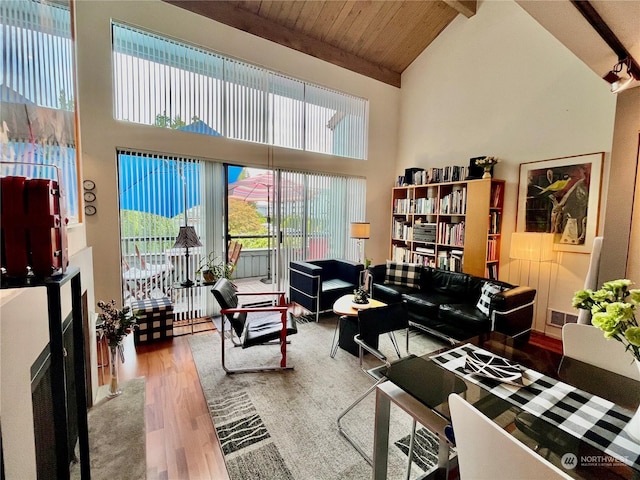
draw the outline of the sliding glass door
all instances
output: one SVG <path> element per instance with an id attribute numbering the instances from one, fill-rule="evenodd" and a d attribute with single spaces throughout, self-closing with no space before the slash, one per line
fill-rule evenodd
<path id="1" fill-rule="evenodd" d="M 349 236 L 350 222 L 365 220 L 366 181 L 361 178 L 291 171 L 279 171 L 282 185 L 290 187 L 281 189 L 277 209 L 277 222 L 281 236 L 278 246 L 277 259 L 281 287 L 288 286 L 290 261 L 332 258 L 339 258 L 357 260 L 357 244 Z"/>
<path id="2" fill-rule="evenodd" d="M 227 166 L 227 238 L 244 244 L 236 270 L 235 279 L 252 278 L 271 285 L 278 290 L 288 290 L 288 262 L 296 260 L 332 258 L 357 258 L 357 244 L 348 236 L 350 222 L 364 220 L 366 185 L 365 179 L 293 171 L 256 169 L 237 166 Z"/>

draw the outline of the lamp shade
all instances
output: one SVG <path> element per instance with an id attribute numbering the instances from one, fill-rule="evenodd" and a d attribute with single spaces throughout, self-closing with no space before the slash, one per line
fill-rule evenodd
<path id="1" fill-rule="evenodd" d="M 193 226 L 181 226 L 173 248 L 189 248 L 203 246 L 200 242 L 197 234 Z"/>
<path id="2" fill-rule="evenodd" d="M 370 239 L 370 223 L 366 222 L 351 222 L 351 238 L 358 239 Z"/>
<path id="3" fill-rule="evenodd" d="M 514 259 L 541 262 L 553 261 L 555 258 L 555 254 L 553 250 L 554 234 L 548 233 L 526 232 L 514 232 L 511 237 L 510 258 Z"/>

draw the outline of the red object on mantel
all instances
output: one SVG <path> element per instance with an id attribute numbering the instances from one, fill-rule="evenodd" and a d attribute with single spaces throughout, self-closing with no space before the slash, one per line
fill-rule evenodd
<path id="1" fill-rule="evenodd" d="M 60 190 L 58 181 L 47 179 L 31 179 L 15 176 L 7 176 L 0 179 L 1 202 L 2 263 L 8 277 L 27 277 L 30 268 L 35 277 L 46 277 L 65 272 L 68 265 L 66 226 L 68 220 L 61 211 Z"/>

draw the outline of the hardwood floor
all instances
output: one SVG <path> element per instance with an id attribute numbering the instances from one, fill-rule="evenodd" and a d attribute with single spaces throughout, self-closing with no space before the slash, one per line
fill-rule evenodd
<path id="1" fill-rule="evenodd" d="M 134 347 L 132 335 L 125 340 L 125 363 L 119 365 L 120 379 L 124 380 L 141 376 L 146 376 L 147 480 L 229 480 L 216 434 L 212 424 L 188 343 L 188 336 L 177 337 L 172 340 Z M 107 382 L 108 368 L 101 368 L 101 383 Z"/>
<path id="2" fill-rule="evenodd" d="M 188 336 L 177 337 L 172 340 L 143 345 L 135 348 L 131 334 L 125 341 L 125 363 L 118 366 L 121 381 L 140 376 L 146 376 L 147 480 L 229 480 L 223 456 L 208 411 L 188 342 Z M 561 341 L 538 334 L 532 334 L 531 343 L 562 353 Z M 100 368 L 100 384 L 106 384 L 108 377 L 108 368 Z M 198 324 L 195 335 L 210 333 L 197 331 L 203 328 L 209 328 L 207 324 Z"/>
<path id="3" fill-rule="evenodd" d="M 540 347 L 562 354 L 563 352 L 562 341 L 560 340 L 549 337 L 537 332 L 531 332 L 529 343 L 533 344 Z"/>

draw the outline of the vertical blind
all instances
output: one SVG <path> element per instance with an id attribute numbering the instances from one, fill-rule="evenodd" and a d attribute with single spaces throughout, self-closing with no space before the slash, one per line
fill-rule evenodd
<path id="1" fill-rule="evenodd" d="M 366 159 L 368 104 L 367 100 L 294 79 L 260 67 L 119 23 L 113 23 L 114 115 L 116 119 L 225 137 L 359 159 Z"/>
<path id="2" fill-rule="evenodd" d="M 365 220 L 366 180 L 362 178 L 308 173 L 282 170 L 280 176 L 282 185 L 304 185 L 303 196 L 300 196 L 297 189 L 280 189 L 278 199 L 280 203 L 278 212 L 282 239 L 279 265 L 282 279 L 288 284 L 288 266 L 290 261 L 326 258 L 344 258 L 356 261 L 358 257 L 357 241 L 349 237 L 350 222 Z"/>
<path id="3" fill-rule="evenodd" d="M 188 268 L 185 248 L 173 248 L 180 227 L 186 224 L 194 227 L 202 244 L 206 244 L 205 212 L 201 200 L 201 180 L 204 167 L 199 160 L 166 155 L 120 150 L 118 154 L 119 189 L 121 234 L 123 300 L 127 302 L 140 299 L 166 297 L 172 298 L 177 321 L 204 315 L 205 295 L 198 289 L 173 291 L 175 283 L 184 281 L 188 275 L 192 281 L 195 277 L 204 253 L 204 247 L 189 248 Z"/>
<path id="4" fill-rule="evenodd" d="M 73 47 L 71 35 L 71 14 L 67 5 L 19 0 L 5 0 L 0 3 L 0 41 L 3 56 L 0 68 L 0 160 L 17 165 L 3 165 L 1 174 L 57 179 L 57 170 L 39 165 L 54 165 L 59 168 L 64 195 L 63 200 L 70 223 L 78 222 L 78 174 L 75 143 Z"/>

